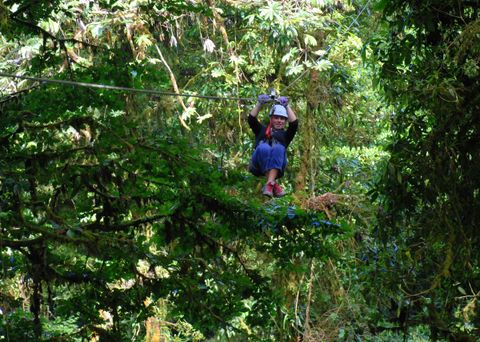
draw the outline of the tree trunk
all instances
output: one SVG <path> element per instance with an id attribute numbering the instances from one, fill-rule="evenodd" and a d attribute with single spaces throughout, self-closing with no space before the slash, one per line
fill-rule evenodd
<path id="1" fill-rule="evenodd" d="M 307 188 L 313 190 L 315 185 L 307 182 L 314 182 L 309 175 L 311 175 L 312 168 L 315 167 L 312 157 L 312 151 L 317 140 L 315 137 L 315 115 L 318 109 L 319 103 L 318 95 L 316 91 L 318 88 L 318 71 L 312 69 L 310 76 L 310 80 L 307 87 L 308 91 L 306 95 L 307 105 L 305 114 L 301 122 L 301 128 L 303 135 L 303 140 L 301 143 L 302 148 L 300 149 L 302 151 L 300 158 L 300 167 L 295 180 L 295 191 L 303 191 Z"/>

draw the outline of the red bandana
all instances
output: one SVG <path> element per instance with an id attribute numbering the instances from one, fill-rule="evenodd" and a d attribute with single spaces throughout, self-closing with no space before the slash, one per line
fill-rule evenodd
<path id="1" fill-rule="evenodd" d="M 265 133 L 267 138 L 270 140 L 271 140 L 271 130 L 272 124 L 272 120 L 270 117 L 270 121 L 266 129 L 266 133 Z"/>

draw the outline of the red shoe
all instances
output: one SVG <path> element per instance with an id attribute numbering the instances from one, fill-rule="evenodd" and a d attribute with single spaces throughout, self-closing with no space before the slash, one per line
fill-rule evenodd
<path id="1" fill-rule="evenodd" d="M 273 182 L 269 182 L 263 187 L 262 194 L 264 195 L 272 197 L 273 195 L 274 188 L 274 184 Z"/>
<path id="2" fill-rule="evenodd" d="M 273 193 L 275 197 L 281 197 L 285 195 L 286 194 L 284 190 L 282 189 L 278 183 L 275 183 L 273 186 Z"/>

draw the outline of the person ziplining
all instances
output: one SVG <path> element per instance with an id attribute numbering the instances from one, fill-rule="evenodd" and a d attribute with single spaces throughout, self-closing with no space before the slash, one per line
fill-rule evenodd
<path id="1" fill-rule="evenodd" d="M 252 110 L 248 118 L 248 122 L 255 135 L 255 148 L 250 165 L 250 172 L 257 176 L 265 176 L 267 180 L 261 192 L 266 195 L 279 197 L 285 194 L 276 180 L 282 177 L 287 164 L 286 149 L 294 137 L 298 128 L 298 121 L 294 112 L 288 105 L 288 98 L 284 97 L 277 98 L 270 112 L 270 122 L 267 127 L 259 123 L 256 118 L 263 105 L 275 99 L 268 95 L 259 95 L 257 104 Z M 0 77 L 5 77 L 36 81 L 41 84 L 52 83 L 74 86 L 95 88 L 135 93 L 141 93 L 159 96 L 195 97 L 209 100 L 250 101 L 255 101 L 255 98 L 247 98 L 203 95 L 161 91 L 153 89 L 142 89 L 91 83 L 43 78 L 11 74 L 0 71 Z M 326 57 L 331 48 L 349 31 L 369 5 L 372 0 L 368 0 L 347 28 L 344 35 L 339 35 L 337 39 L 325 49 L 324 53 L 315 61 L 317 62 Z M 286 87 L 282 89 L 283 94 L 306 75 L 309 70 L 308 68 Z M 285 129 L 287 119 L 290 125 Z"/>
<path id="2" fill-rule="evenodd" d="M 248 117 L 248 122 L 250 127 L 255 135 L 255 148 L 250 162 L 249 171 L 254 175 L 259 177 L 266 176 L 266 183 L 262 189 L 262 194 L 271 197 L 273 196 L 278 197 L 284 196 L 285 192 L 278 183 L 277 180 L 283 176 L 287 165 L 287 159 L 286 150 L 293 139 L 298 129 L 298 120 L 293 110 L 288 104 L 288 98 L 284 96 L 277 98 L 273 95 L 262 94 L 258 96 L 258 102 L 252 110 Z M 257 117 L 264 104 L 275 101 L 269 112 L 269 116 L 270 120 L 267 126 L 260 123 Z M 288 129 L 284 128 L 288 119 Z"/>
<path id="3" fill-rule="evenodd" d="M 298 120 L 293 110 L 288 104 L 288 97 L 277 97 L 275 94 L 269 95 L 264 94 L 259 96 L 257 103 L 251 112 L 248 118 L 248 122 L 255 136 L 255 149 L 252 156 L 250 164 L 249 171 L 256 176 L 266 176 L 266 183 L 261 192 L 267 196 L 282 197 L 285 193 L 276 180 L 283 176 L 287 165 L 286 149 L 293 139 L 298 129 Z M 100 84 L 63 80 L 33 77 L 22 75 L 16 75 L 0 72 L 0 77 L 6 77 L 24 79 L 41 82 L 41 84 L 48 83 L 53 83 L 81 87 L 98 88 L 108 90 L 114 90 L 126 92 L 144 93 L 161 96 L 174 96 L 197 97 L 209 100 L 220 100 L 255 101 L 255 98 L 247 98 L 212 96 L 189 94 L 172 93 L 150 89 L 140 89 Z M 269 115 L 270 119 L 269 123 L 266 127 L 258 121 L 257 117 L 264 104 L 273 102 Z M 288 128 L 284 129 L 288 120 Z"/>

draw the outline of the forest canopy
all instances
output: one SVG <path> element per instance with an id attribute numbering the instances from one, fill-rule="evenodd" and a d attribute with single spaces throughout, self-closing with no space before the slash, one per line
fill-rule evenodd
<path id="1" fill-rule="evenodd" d="M 480 28 L 479 1 L 320 0 L 302 1 L 165 0 L 99 0 L 37 1 L 4 0 L 0 5 L 0 334 L 4 340 L 283 341 L 376 341 L 415 340 L 476 341 L 479 337 L 478 297 L 480 292 L 479 217 Z M 288 168 L 281 182 L 288 195 L 271 199 L 261 196 L 263 180 L 247 172 L 255 140 L 246 120 L 259 95 L 273 91 L 288 98 L 298 117 L 299 131 L 287 151 Z M 268 110 L 261 110 L 260 120 L 268 122 Z"/>

